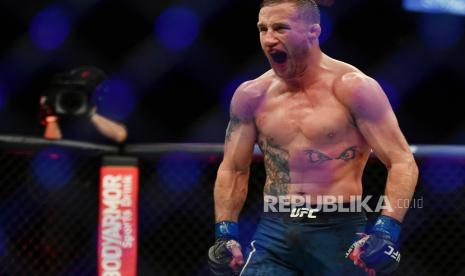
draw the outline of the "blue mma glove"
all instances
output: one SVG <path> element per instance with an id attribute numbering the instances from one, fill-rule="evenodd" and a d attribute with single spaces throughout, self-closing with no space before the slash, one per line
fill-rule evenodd
<path id="1" fill-rule="evenodd" d="M 240 243 L 237 242 L 239 231 L 237 222 L 223 221 L 215 224 L 215 232 L 216 240 L 214 245 L 209 249 L 208 256 L 208 262 L 210 270 L 213 275 L 235 275 L 239 273 L 238 267 L 242 266 L 241 259 L 243 263 Z M 234 270 L 230 265 L 234 258 L 240 262 L 234 261 L 233 267 L 238 268 Z"/>
<path id="2" fill-rule="evenodd" d="M 359 239 L 354 243 L 351 246 L 346 254 L 346 257 L 351 259 L 355 264 L 360 266 L 363 268 L 373 269 L 377 272 L 384 273 L 390 273 L 397 269 L 401 256 L 397 243 L 400 232 L 400 222 L 388 216 L 381 215 L 371 229 L 367 234 L 361 234 Z"/>

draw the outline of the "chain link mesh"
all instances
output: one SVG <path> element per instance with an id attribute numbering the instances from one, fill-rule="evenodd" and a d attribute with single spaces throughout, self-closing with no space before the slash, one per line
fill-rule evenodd
<path id="1" fill-rule="evenodd" d="M 53 161 L 37 160 L 37 155 L 44 154 L 42 150 L 3 150 L 0 156 L 0 268 L 0 275 L 96 275 L 96 255 L 98 203 L 98 178 L 101 156 L 85 154 L 78 151 L 47 150 L 44 155 Z M 140 158 L 139 230 L 138 275 L 208 275 L 206 264 L 206 253 L 214 241 L 213 186 L 222 155 L 216 154 L 175 154 Z M 401 239 L 403 257 L 400 267 L 393 275 L 465 275 L 463 268 L 465 261 L 464 249 L 465 223 L 465 190 L 463 178 L 465 174 L 465 158 L 419 158 L 420 180 L 415 193 L 416 207 L 410 209 L 404 221 Z M 262 195 L 265 176 L 262 159 L 257 156 L 252 163 L 248 197 L 240 217 L 241 244 L 245 247 L 251 239 L 262 210 L 263 202 Z M 373 159 L 368 162 L 363 179 L 365 195 L 374 195 L 374 199 L 383 193 L 387 172 L 385 168 L 379 161 Z M 64 183 L 55 186 L 42 183 L 44 178 L 51 183 L 62 182 L 64 174 L 69 176 Z M 44 172 L 46 177 L 38 175 L 38 171 Z M 374 208 L 375 199 L 368 203 Z M 369 214 L 369 219 L 374 218 L 376 214 Z"/>
<path id="2" fill-rule="evenodd" d="M 96 242 L 98 206 L 98 171 L 100 160 L 99 156 L 86 156 L 82 154 L 61 149 L 48 148 L 40 150 L 14 151 L 0 153 L 0 211 L 0 238 L 4 237 L 0 242 L 0 275 L 94 275 L 96 270 Z M 47 185 L 54 182 L 55 186 Z M 50 181 L 45 184 L 43 180 Z"/>

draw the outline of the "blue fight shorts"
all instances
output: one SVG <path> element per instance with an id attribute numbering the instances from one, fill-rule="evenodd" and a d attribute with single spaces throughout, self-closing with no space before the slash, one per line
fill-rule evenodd
<path id="1" fill-rule="evenodd" d="M 320 216 L 316 212 L 316 219 L 289 218 L 289 216 L 275 216 L 263 215 L 259 223 L 245 258 L 245 263 L 240 276 L 268 276 L 275 275 L 279 276 L 296 275 L 334 276 L 341 275 L 368 275 L 362 269 L 354 265 L 352 261 L 345 258 L 345 254 L 354 240 L 356 233 L 364 232 L 367 219 L 363 212 L 347 213 L 324 213 L 324 216 Z"/>

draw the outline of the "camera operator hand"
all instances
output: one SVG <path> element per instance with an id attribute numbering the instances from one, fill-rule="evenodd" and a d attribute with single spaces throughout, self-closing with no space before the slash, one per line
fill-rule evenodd
<path id="1" fill-rule="evenodd" d="M 39 103 L 40 105 L 40 121 L 42 125 L 46 125 L 47 122 L 47 118 L 52 117 L 58 118 L 57 117 L 57 115 L 53 107 L 49 102 L 49 100 L 47 96 L 41 96 L 40 99 Z"/>
<path id="2" fill-rule="evenodd" d="M 44 138 L 49 139 L 61 139 L 62 137 L 61 131 L 58 122 L 58 116 L 55 111 L 53 107 L 49 102 L 47 96 L 41 96 L 39 104 L 40 104 L 40 118 L 41 124 L 45 126 Z"/>
<path id="3" fill-rule="evenodd" d="M 88 115 L 92 123 L 98 130 L 101 134 L 119 143 L 121 143 L 125 141 L 127 137 L 127 131 L 126 127 L 122 124 L 105 117 L 97 112 L 97 106 L 93 106 L 89 111 Z"/>

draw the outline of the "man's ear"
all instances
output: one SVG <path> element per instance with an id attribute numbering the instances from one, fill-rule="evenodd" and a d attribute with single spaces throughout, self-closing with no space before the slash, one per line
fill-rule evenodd
<path id="1" fill-rule="evenodd" d="M 310 26 L 309 33 L 309 38 L 313 40 L 316 39 L 318 39 L 321 33 L 321 28 L 320 24 L 313 24 Z"/>

